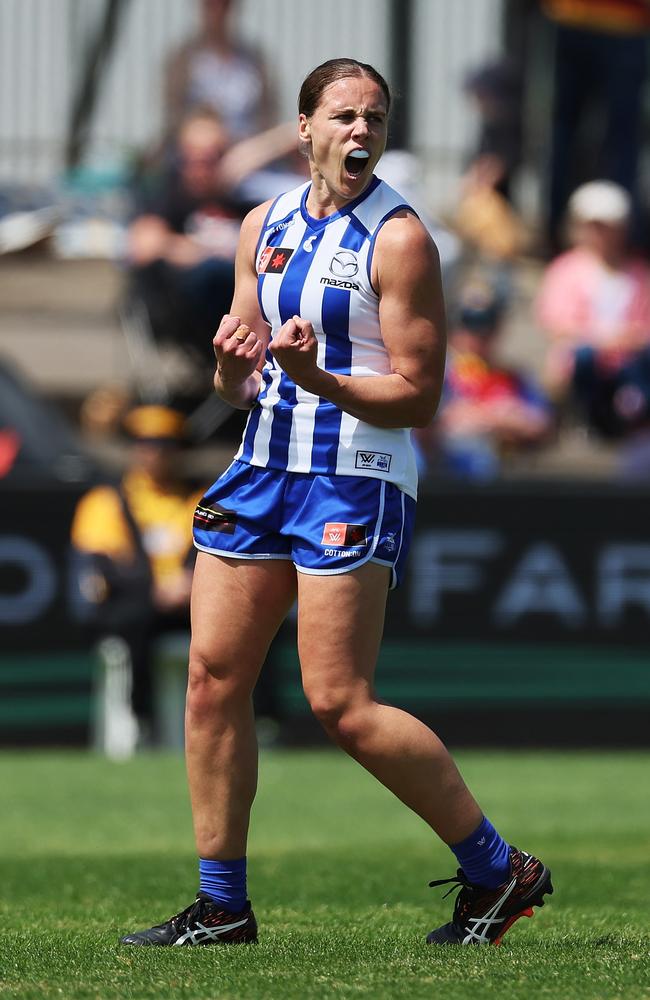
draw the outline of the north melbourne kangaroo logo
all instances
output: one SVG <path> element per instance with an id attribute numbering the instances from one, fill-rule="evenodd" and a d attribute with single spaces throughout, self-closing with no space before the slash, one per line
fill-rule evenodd
<path id="1" fill-rule="evenodd" d="M 393 455 L 386 453 L 382 453 L 361 451 L 357 451 L 356 456 L 355 467 L 360 469 L 375 470 L 382 472 L 389 472 Z"/>
<path id="2" fill-rule="evenodd" d="M 350 251 L 344 250 L 339 250 L 332 258 L 329 269 L 334 275 L 344 278 L 350 278 L 357 274 L 359 268 L 356 254 Z"/>

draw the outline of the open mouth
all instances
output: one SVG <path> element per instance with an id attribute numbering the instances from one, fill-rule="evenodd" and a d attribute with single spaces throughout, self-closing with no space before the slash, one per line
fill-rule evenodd
<path id="1" fill-rule="evenodd" d="M 347 173 L 356 178 L 361 175 L 368 163 L 370 155 L 366 150 L 354 150 L 345 157 L 345 168 Z"/>

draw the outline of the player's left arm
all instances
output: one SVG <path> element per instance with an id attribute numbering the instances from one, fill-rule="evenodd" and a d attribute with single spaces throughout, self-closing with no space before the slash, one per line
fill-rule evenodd
<path id="1" fill-rule="evenodd" d="M 407 426 L 426 426 L 436 413 L 442 392 L 446 352 L 446 319 L 438 250 L 427 230 L 418 218 L 409 212 L 401 212 L 384 225 L 377 238 L 373 263 L 372 280 L 380 295 L 379 312 L 381 334 L 391 361 L 391 371 L 403 379 L 405 397 L 411 401 L 418 419 Z"/>
<path id="2" fill-rule="evenodd" d="M 306 390 L 327 399 L 346 412 L 370 424 L 383 428 L 422 427 L 428 424 L 436 412 L 442 388 L 446 342 L 444 306 L 437 249 L 423 225 L 415 216 L 404 211 L 391 218 L 381 229 L 376 242 L 372 273 L 373 284 L 379 295 L 379 316 L 382 338 L 390 359 L 391 374 L 364 377 L 341 375 L 325 371 L 316 365 L 316 341 L 310 323 L 296 316 L 283 326 L 271 343 L 270 350 L 290 377 Z"/>

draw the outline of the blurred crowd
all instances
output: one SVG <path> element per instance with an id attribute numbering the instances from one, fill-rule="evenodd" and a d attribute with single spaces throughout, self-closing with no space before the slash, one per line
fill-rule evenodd
<path id="1" fill-rule="evenodd" d="M 449 320 L 449 360 L 439 420 L 416 440 L 422 478 L 446 475 L 483 479 L 537 469 L 539 456 L 558 446 L 568 429 L 613 450 L 616 475 L 641 478 L 650 475 L 650 410 L 648 258 L 648 207 L 638 180 L 650 10 L 644 0 L 539 0 L 539 6 L 554 33 L 553 92 L 547 164 L 537 164 L 540 204 L 537 219 L 520 208 L 521 171 L 526 165 L 526 78 L 521 59 L 506 55 L 468 69 L 460 86 L 478 127 L 456 190 L 441 219 L 432 215 L 422 166 L 411 151 L 390 148 L 378 167 L 382 177 L 402 192 L 424 218 L 440 249 Z M 236 36 L 233 0 L 198 0 L 198 31 L 169 54 L 162 69 L 163 134 L 135 157 L 112 219 L 62 219 L 54 235 L 54 248 L 62 257 L 106 252 L 124 272 L 124 292 L 120 316 L 133 367 L 116 394 L 99 385 L 80 412 L 86 431 L 116 431 L 129 403 L 161 403 L 187 411 L 210 391 L 211 335 L 232 297 L 235 252 L 241 219 L 252 206 L 306 179 L 293 122 L 277 123 L 275 98 L 263 55 Z M 14 253 L 52 232 L 53 207 L 38 203 L 28 212 L 13 212 L 0 191 L 0 251 Z M 184 398 L 182 377 L 171 386 L 155 372 L 168 350 L 183 356 L 189 387 Z M 225 415 L 216 406 L 200 426 L 203 439 L 216 432 Z M 11 427 L 0 434 L 0 459 L 13 453 Z"/>
<path id="2" fill-rule="evenodd" d="M 503 57 L 468 69 L 461 86 L 478 127 L 453 199 L 441 219 L 432 215 L 422 167 L 410 150 L 388 150 L 378 172 L 418 209 L 439 245 L 448 310 L 449 350 L 441 409 L 434 425 L 414 435 L 422 480 L 445 476 L 482 481 L 536 469 L 535 460 L 573 431 L 613 448 L 615 475 L 621 479 L 650 479 L 650 285 L 648 207 L 639 179 L 650 6 L 641 0 L 539 0 L 554 35 L 553 91 L 547 164 L 536 164 L 541 195 L 539 218 L 531 219 L 518 203 L 520 175 L 526 160 L 525 79 L 522 61 Z M 73 525 L 73 542 L 85 567 L 82 587 L 91 607 L 111 590 L 124 596 L 122 630 L 142 681 L 133 695 L 137 714 L 150 716 L 146 679 L 149 642 L 162 629 L 187 623 L 191 555 L 187 511 L 195 492 L 179 475 L 178 450 L 192 445 L 192 420 L 210 392 L 213 361 L 211 337 L 232 296 L 235 252 L 241 221 L 250 207 L 307 179 L 293 122 L 278 124 L 273 91 L 263 56 L 238 38 L 233 27 L 234 0 L 199 0 L 199 31 L 169 56 L 164 72 L 164 132 L 155 144 L 139 151 L 109 231 L 65 220 L 56 233 L 55 248 L 65 257 L 99 240 L 125 274 L 121 319 L 134 367 L 120 387 L 97 385 L 81 408 L 80 421 L 89 441 L 126 430 L 133 444 L 122 479 L 96 487 L 81 503 Z M 0 191 L 0 253 L 16 253 L 51 234 L 55 218 L 51 206 L 36 204 L 27 212 L 16 212 Z M 192 373 L 190 397 L 142 375 L 168 349 L 182 354 Z M 0 409 L 0 478 L 9 476 L 20 455 L 19 434 Z M 130 616 L 128 594 L 133 583 L 147 591 L 147 615 Z M 225 415 L 217 406 L 201 425 L 201 437 L 217 436 Z"/>

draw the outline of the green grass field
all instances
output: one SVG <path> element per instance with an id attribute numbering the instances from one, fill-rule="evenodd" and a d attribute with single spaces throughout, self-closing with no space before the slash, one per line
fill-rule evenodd
<path id="1" fill-rule="evenodd" d="M 142 998 L 306 1000 L 331 997 L 467 1000 L 650 998 L 650 754 L 462 753 L 457 758 L 488 814 L 514 843 L 540 854 L 553 870 L 556 895 L 532 920 L 519 920 L 500 949 L 433 949 L 424 943 L 425 932 L 449 918 L 451 899 L 426 886 L 430 879 L 454 874 L 455 860 L 422 824 L 352 762 L 336 752 L 266 752 L 262 757 L 259 794 L 254 813 L 249 884 L 262 934 L 257 948 L 125 949 L 116 945 L 119 934 L 167 917 L 190 902 L 197 883 L 182 759 L 148 754 L 121 765 L 83 754 L 0 754 L 1 815 L 0 996 L 24 1000 Z"/>

